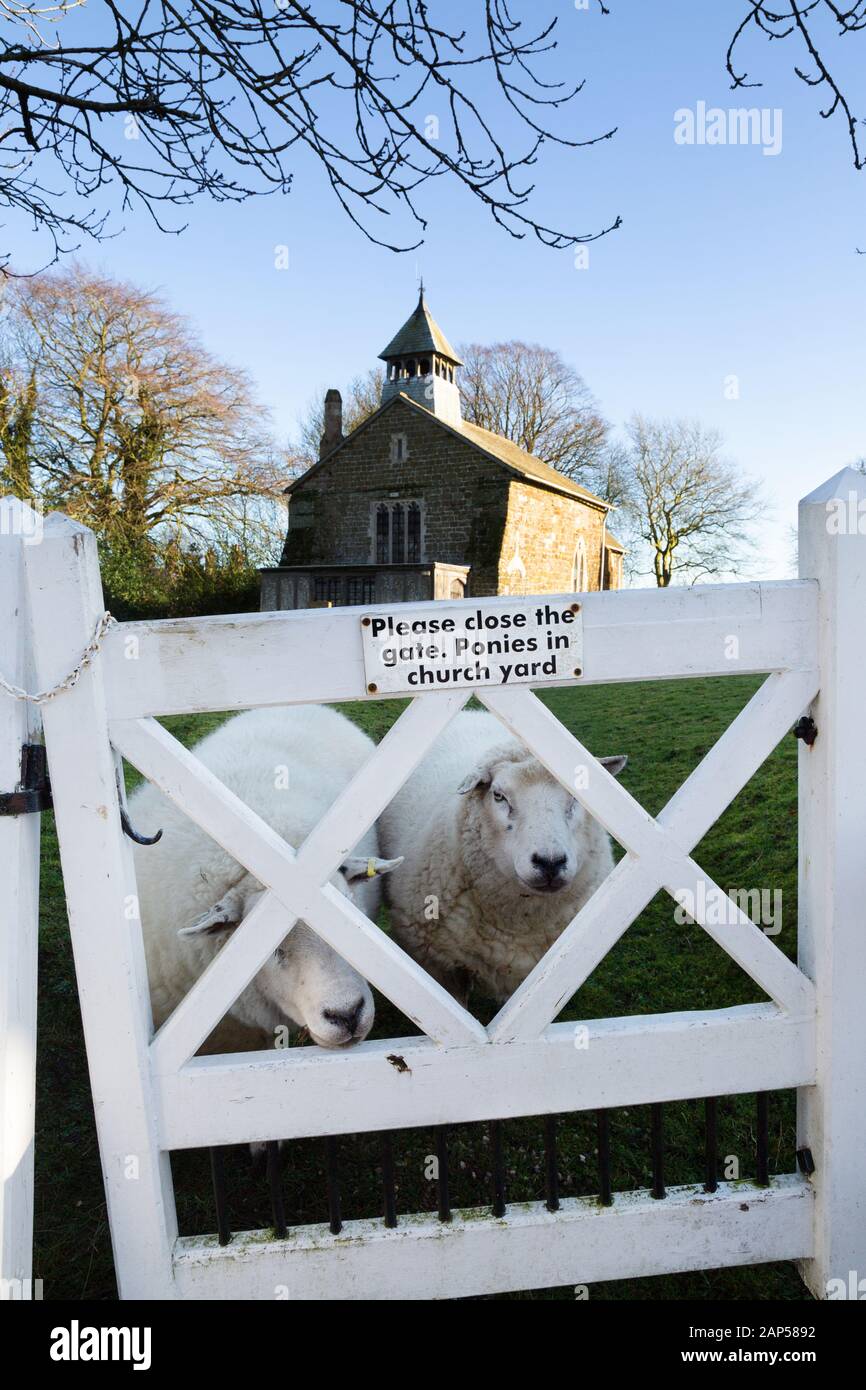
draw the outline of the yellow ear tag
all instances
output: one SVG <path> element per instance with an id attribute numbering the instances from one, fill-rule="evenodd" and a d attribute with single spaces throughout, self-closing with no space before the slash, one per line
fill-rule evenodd
<path id="1" fill-rule="evenodd" d="M 368 858 L 367 865 L 367 877 L 370 878 L 377 876 L 377 871 L 374 859 L 372 858 Z"/>

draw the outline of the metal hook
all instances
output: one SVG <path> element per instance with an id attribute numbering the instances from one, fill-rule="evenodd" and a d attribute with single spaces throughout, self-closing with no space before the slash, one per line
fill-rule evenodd
<path id="1" fill-rule="evenodd" d="M 162 838 L 163 830 L 159 829 L 152 837 L 142 835 L 135 830 L 130 821 L 124 800 L 125 792 L 122 779 L 120 762 L 116 767 L 116 783 L 118 794 L 118 800 L 121 823 L 124 834 L 136 843 L 145 846 L 151 846 L 156 843 Z"/>
<path id="2" fill-rule="evenodd" d="M 159 829 L 153 836 L 148 837 L 137 832 L 132 825 L 130 821 L 125 807 L 121 804 L 120 809 L 120 817 L 123 830 L 126 835 L 135 842 L 144 846 L 150 846 L 156 843 L 162 838 L 163 830 Z"/>

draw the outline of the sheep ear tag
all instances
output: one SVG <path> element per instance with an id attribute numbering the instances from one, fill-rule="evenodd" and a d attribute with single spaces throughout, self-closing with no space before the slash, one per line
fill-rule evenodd
<path id="1" fill-rule="evenodd" d="M 373 857 L 352 856 L 346 859 L 340 868 L 348 883 L 352 884 L 371 879 L 387 873 L 398 867 L 403 861 L 403 857 L 390 860 Z"/>

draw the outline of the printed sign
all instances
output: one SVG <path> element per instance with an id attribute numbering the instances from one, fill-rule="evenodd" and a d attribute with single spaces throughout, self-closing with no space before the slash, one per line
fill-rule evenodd
<path id="1" fill-rule="evenodd" d="M 531 597 L 514 604 L 464 604 L 458 609 L 427 606 L 417 609 L 402 607 L 378 614 L 369 612 L 360 618 L 367 690 L 371 694 L 420 694 L 431 689 L 532 684 L 569 680 L 582 675 L 583 631 L 580 603 Z"/>

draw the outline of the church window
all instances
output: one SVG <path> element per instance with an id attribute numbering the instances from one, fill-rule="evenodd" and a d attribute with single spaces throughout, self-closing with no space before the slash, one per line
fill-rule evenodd
<path id="1" fill-rule="evenodd" d="M 575 551 L 572 572 L 572 592 L 585 592 L 588 587 L 588 567 L 584 537 L 579 537 Z"/>
<path id="2" fill-rule="evenodd" d="M 406 366 L 407 377 L 413 378 L 416 374 L 416 364 L 414 359 L 409 359 Z"/>
<path id="3" fill-rule="evenodd" d="M 361 576 L 350 576 L 346 581 L 346 605 L 353 606 L 373 603 L 375 594 L 375 579 Z"/>
<path id="4" fill-rule="evenodd" d="M 404 462 L 408 457 L 408 440 L 405 434 L 400 433 L 391 436 L 391 462 Z"/>
<path id="5" fill-rule="evenodd" d="M 379 502 L 375 508 L 375 537 L 374 560 L 377 565 L 396 564 L 420 564 L 423 559 L 422 516 L 421 504 L 416 500 Z"/>
<path id="6" fill-rule="evenodd" d="M 391 512 L 392 542 L 392 564 L 404 563 L 406 558 L 405 551 L 404 510 L 403 505 L 398 503 L 393 505 Z"/>
<path id="7" fill-rule="evenodd" d="M 420 376 L 427 377 L 431 375 L 431 368 L 430 361 L 424 358 L 420 363 Z"/>
<path id="8" fill-rule="evenodd" d="M 376 508 L 376 564 L 388 564 L 390 556 L 390 510 L 387 504 L 383 503 Z"/>
<path id="9" fill-rule="evenodd" d="M 407 553 L 406 558 L 408 563 L 413 564 L 420 562 L 421 520 L 420 508 L 417 502 L 410 502 L 407 509 Z"/>
<path id="10" fill-rule="evenodd" d="M 314 601 L 320 603 L 328 603 L 332 605 L 339 605 L 341 598 L 341 582 L 339 578 L 315 578 L 314 583 Z"/>

